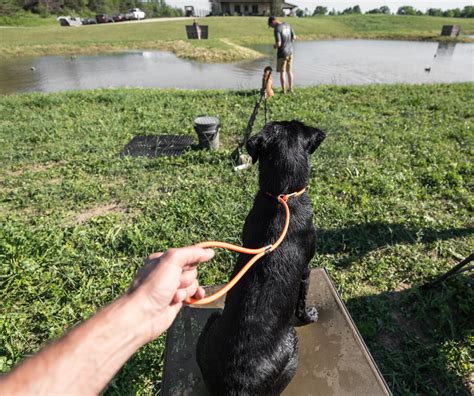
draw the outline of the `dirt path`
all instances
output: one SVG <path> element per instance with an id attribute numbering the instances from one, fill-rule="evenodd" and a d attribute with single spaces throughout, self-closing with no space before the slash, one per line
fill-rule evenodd
<path id="1" fill-rule="evenodd" d="M 188 17 L 175 17 L 171 18 L 155 18 L 145 19 L 137 21 L 133 21 L 115 22 L 120 24 L 141 23 L 154 23 L 172 21 L 192 20 L 198 18 Z M 114 24 L 109 24 L 112 25 Z"/>

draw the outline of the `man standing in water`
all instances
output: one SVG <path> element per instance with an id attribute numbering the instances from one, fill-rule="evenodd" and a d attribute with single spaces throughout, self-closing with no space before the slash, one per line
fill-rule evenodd
<path id="1" fill-rule="evenodd" d="M 288 91 L 293 92 L 293 75 L 292 71 L 293 53 L 293 44 L 292 44 L 296 37 L 292 28 L 288 23 L 279 21 L 274 17 L 272 16 L 268 18 L 268 26 L 274 29 L 275 42 L 274 47 L 277 51 L 277 70 L 280 74 L 280 80 L 283 94 L 286 94 L 286 74 L 288 78 Z"/>

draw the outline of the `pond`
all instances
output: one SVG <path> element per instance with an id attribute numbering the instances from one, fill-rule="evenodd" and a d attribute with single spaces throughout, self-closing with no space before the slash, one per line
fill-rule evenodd
<path id="1" fill-rule="evenodd" d="M 260 86 L 263 68 L 268 65 L 275 66 L 275 54 L 270 45 L 256 48 L 266 54 L 262 59 L 223 64 L 210 64 L 180 59 L 168 52 L 154 51 L 137 51 L 114 54 L 83 56 L 49 56 L 30 58 L 16 58 L 0 61 L 0 94 L 33 91 L 50 92 L 108 87 L 149 87 L 195 89 L 229 89 L 256 88 Z M 474 44 L 372 40 L 332 40 L 326 41 L 296 42 L 294 70 L 296 86 L 329 84 L 418 83 L 455 82 L 474 81 L 473 70 Z M 279 87 L 278 78 L 274 76 L 275 85 Z"/>

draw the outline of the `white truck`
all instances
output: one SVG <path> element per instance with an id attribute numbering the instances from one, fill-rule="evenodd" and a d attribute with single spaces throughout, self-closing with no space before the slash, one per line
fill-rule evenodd
<path id="1" fill-rule="evenodd" d="M 129 20 L 136 20 L 145 19 L 146 13 L 138 8 L 131 8 L 126 14 L 126 18 Z"/>

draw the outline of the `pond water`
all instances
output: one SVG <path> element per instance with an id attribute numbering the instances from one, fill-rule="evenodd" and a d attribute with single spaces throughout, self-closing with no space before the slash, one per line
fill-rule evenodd
<path id="1" fill-rule="evenodd" d="M 256 88 L 260 86 L 263 68 L 268 65 L 275 66 L 275 53 L 269 45 L 256 48 L 267 55 L 259 60 L 221 64 L 209 64 L 180 59 L 170 53 L 158 51 L 138 51 L 113 54 L 86 56 L 49 56 L 0 60 L 0 94 L 33 91 L 49 92 L 107 87 L 148 87 L 198 89 L 229 89 Z M 456 43 L 418 42 L 374 40 L 334 40 L 328 41 L 295 42 L 295 53 L 294 71 L 296 87 L 323 84 L 422 83 L 474 81 L 473 68 L 474 44 Z M 276 75 L 273 82 L 279 86 Z"/>

